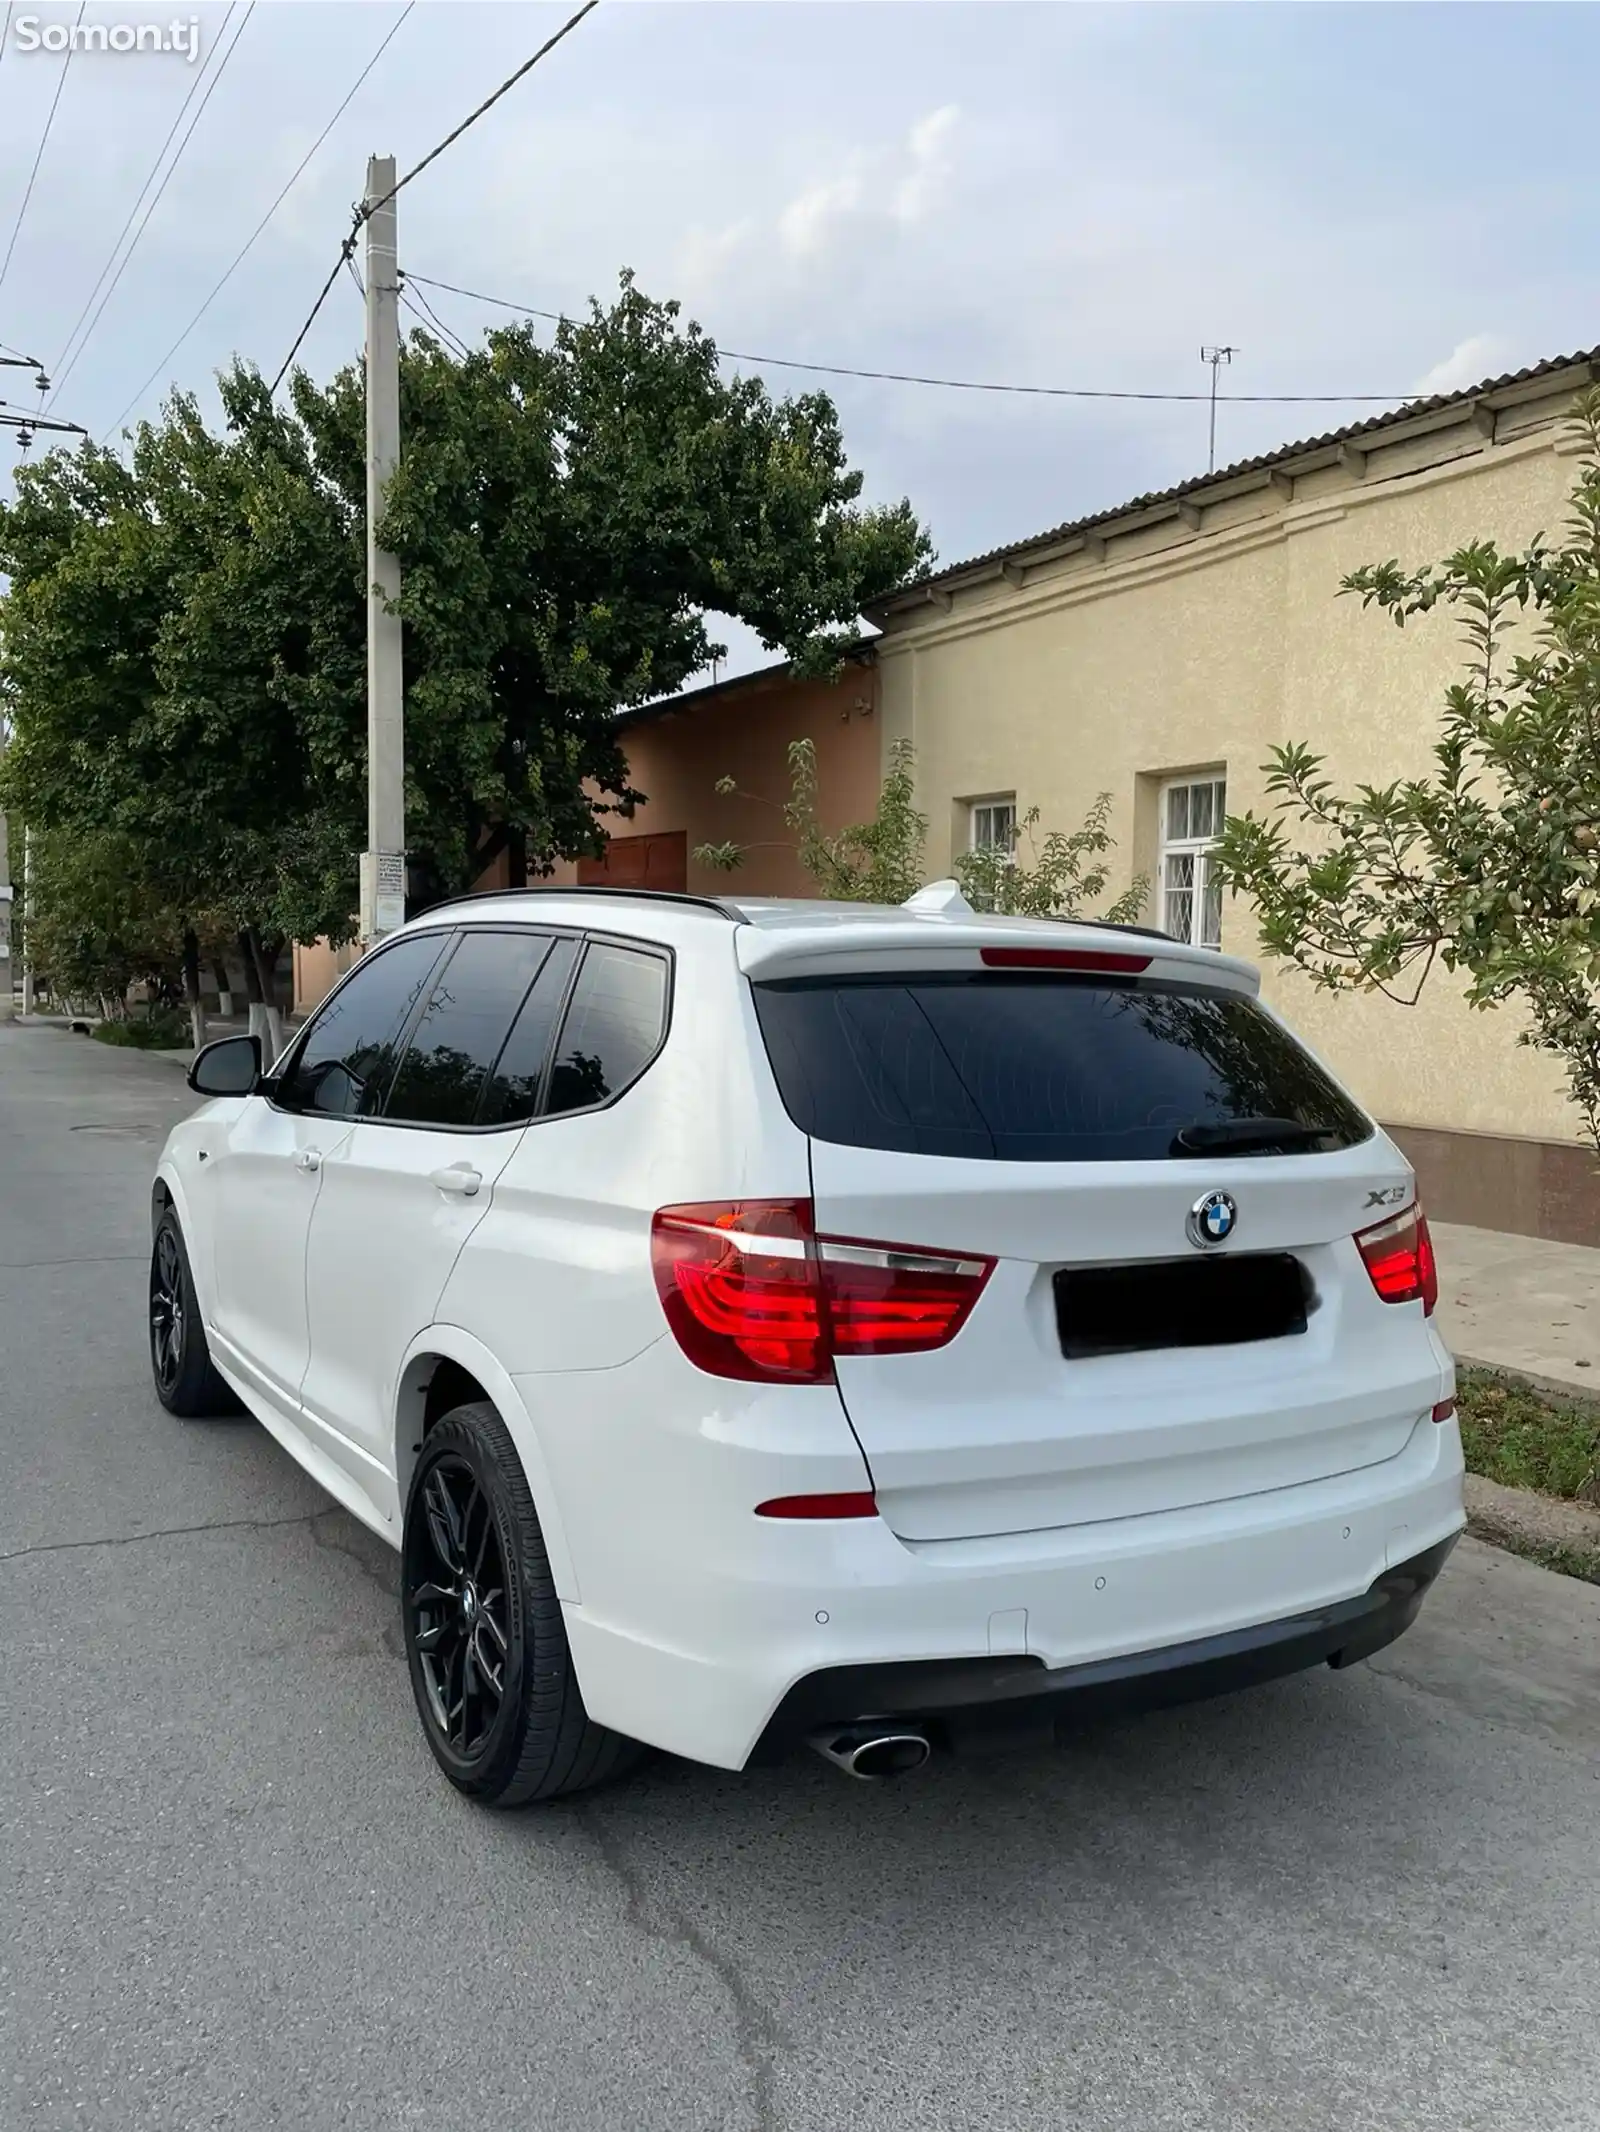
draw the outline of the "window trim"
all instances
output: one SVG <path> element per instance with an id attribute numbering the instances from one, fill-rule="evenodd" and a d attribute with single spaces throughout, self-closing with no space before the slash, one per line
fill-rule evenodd
<path id="1" fill-rule="evenodd" d="M 1008 862 L 1014 863 L 1017 842 L 1021 824 L 1017 795 L 1014 790 L 1008 793 L 999 792 L 966 800 L 966 848 L 969 853 L 999 849 L 994 842 L 980 843 L 977 837 L 977 817 L 980 811 L 1008 807 L 1011 812 L 1011 841 L 1006 852 Z"/>
<path id="2" fill-rule="evenodd" d="M 676 964 L 674 951 L 664 944 L 611 933 L 587 932 L 583 937 L 583 945 L 570 974 L 566 993 L 555 1021 L 539 1092 L 539 1112 L 525 1123 L 528 1127 L 551 1125 L 594 1115 L 613 1107 L 638 1086 L 659 1060 L 671 1031 L 675 1001 Z M 649 956 L 665 965 L 661 1025 L 656 1045 L 634 1075 L 622 1086 L 597 1102 L 553 1113 L 546 1109 L 560 1038 L 592 946 L 610 946 Z"/>
<path id="3" fill-rule="evenodd" d="M 675 1000 L 676 961 L 674 951 L 663 943 L 568 925 L 507 922 L 466 927 L 455 923 L 408 932 L 365 955 L 342 976 L 285 1053 L 283 1071 L 257 1091 L 282 1115 L 298 1118 L 318 1117 L 347 1124 L 458 1136 L 521 1133 L 534 1127 L 592 1115 L 611 1107 L 634 1089 L 660 1058 L 671 1030 Z M 534 1116 L 509 1123 L 443 1124 L 391 1118 L 379 1113 L 363 1115 L 301 1111 L 277 1102 L 276 1087 L 298 1064 L 300 1053 L 328 1008 L 354 976 L 401 939 L 428 937 L 434 930 L 451 944 L 446 954 L 436 958 L 425 987 L 402 1032 L 395 1070 L 402 1063 L 435 983 L 465 932 L 534 935 L 551 940 L 572 939 L 579 945 L 555 1017 L 541 1073 L 537 1109 Z M 556 1049 L 590 945 L 616 946 L 650 956 L 666 965 L 662 1023 L 656 1047 L 625 1086 L 596 1103 L 554 1114 L 545 1112 Z M 528 996 L 525 990 L 512 1016 L 512 1028 Z"/>
<path id="4" fill-rule="evenodd" d="M 353 979 L 403 940 L 437 937 L 443 944 L 428 973 L 423 992 L 406 1017 L 399 1034 L 396 1068 L 409 1045 L 418 1015 L 453 948 L 454 937 L 460 929 L 455 923 L 423 928 L 398 935 L 360 957 L 339 979 L 321 1002 L 311 1018 L 286 1049 L 273 1072 L 257 1090 L 278 1114 L 296 1118 L 323 1118 L 350 1124 L 383 1122 L 379 1115 L 309 1111 L 279 1101 L 280 1089 L 298 1067 L 304 1050 L 324 1017 Z"/>
<path id="5" fill-rule="evenodd" d="M 1167 926 L 1167 857 L 1188 855 L 1198 860 L 1206 861 L 1219 840 L 1220 830 L 1201 838 L 1171 838 L 1167 829 L 1169 796 L 1174 790 L 1222 786 L 1225 808 L 1227 775 L 1225 763 L 1215 769 L 1175 775 L 1162 779 L 1158 790 L 1156 891 L 1160 929 L 1170 938 L 1181 939 Z M 1181 944 L 1216 953 L 1222 952 L 1221 938 L 1214 944 L 1196 936 L 1196 922 L 1203 922 L 1204 901 L 1209 883 L 1196 879 L 1191 889 L 1191 930 Z M 1209 864 L 1204 870 L 1209 877 Z"/>

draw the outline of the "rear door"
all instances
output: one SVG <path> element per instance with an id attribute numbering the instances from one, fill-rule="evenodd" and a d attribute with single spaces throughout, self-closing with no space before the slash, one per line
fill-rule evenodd
<path id="1" fill-rule="evenodd" d="M 993 1259 L 993 1270 L 969 1320 L 949 1347 L 925 1354 L 840 1357 L 837 1377 L 889 1523 L 906 1538 L 932 1540 L 1053 1528 L 1230 1499 L 1351 1470 L 1395 1455 L 1438 1394 L 1439 1369 L 1420 1306 L 1379 1301 L 1352 1237 L 1410 1196 L 1405 1162 L 1271 1014 L 1229 985 L 1030 971 L 948 971 L 755 985 L 762 1028 L 789 1111 L 809 1134 L 818 1234 Z"/>
<path id="2" fill-rule="evenodd" d="M 367 1491 L 384 1501 L 393 1473 L 394 1401 L 401 1362 L 415 1335 L 430 1324 L 459 1252 L 492 1203 L 496 1180 L 517 1144 L 536 1103 L 550 1039 L 576 953 L 575 941 L 535 931 L 466 927 L 436 974 L 377 1117 L 363 1119 L 325 1162 L 307 1251 L 308 1353 L 300 1395 L 307 1425 Z"/>

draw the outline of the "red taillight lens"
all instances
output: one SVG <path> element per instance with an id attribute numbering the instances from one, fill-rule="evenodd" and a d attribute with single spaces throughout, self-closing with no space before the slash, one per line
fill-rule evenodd
<path id="1" fill-rule="evenodd" d="M 656 1213 L 652 1230 L 652 1257 L 656 1283 L 669 1324 L 687 1357 L 710 1374 L 747 1381 L 830 1383 L 835 1357 L 925 1352 L 945 1345 L 960 1330 L 993 1268 L 992 1260 L 815 1236 L 811 1203 L 805 1200 L 671 1206 Z"/>
<path id="2" fill-rule="evenodd" d="M 748 1381 L 827 1382 L 831 1377 L 812 1242 L 810 1202 L 760 1202 L 676 1206 L 659 1210 L 652 1225 L 652 1267 L 668 1322 L 688 1358 L 714 1375 Z"/>
<path id="3" fill-rule="evenodd" d="M 1354 1239 L 1378 1295 L 1386 1302 L 1399 1303 L 1422 1300 L 1425 1315 L 1431 1315 L 1438 1300 L 1437 1266 L 1427 1221 L 1419 1205 L 1414 1204 L 1404 1212 L 1356 1235 Z"/>

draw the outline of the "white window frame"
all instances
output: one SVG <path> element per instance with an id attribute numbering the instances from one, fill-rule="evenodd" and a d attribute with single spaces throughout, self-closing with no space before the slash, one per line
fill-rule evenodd
<path id="1" fill-rule="evenodd" d="M 1008 858 L 1014 857 L 1019 825 L 1016 796 L 1014 792 L 1009 794 L 997 794 L 967 802 L 968 849 L 973 852 L 989 849 L 1004 848 Z M 1002 809 L 1010 812 L 1010 834 L 1003 847 L 993 835 L 980 835 L 980 817 L 992 817 Z"/>
<path id="2" fill-rule="evenodd" d="M 1189 944 L 1221 949 L 1220 891 L 1213 895 L 1211 852 L 1219 838 L 1226 812 L 1226 773 L 1223 767 L 1213 771 L 1171 778 L 1161 784 L 1159 799 L 1158 871 L 1159 927 Z M 1172 793 L 1209 787 L 1214 789 L 1211 832 L 1205 834 L 1174 836 L 1168 833 Z M 1189 882 L 1186 886 L 1170 878 L 1178 869 L 1168 862 L 1189 860 Z M 1205 939 L 1207 908 L 1215 902 L 1217 938 Z M 1182 907 L 1187 898 L 1187 923 Z"/>

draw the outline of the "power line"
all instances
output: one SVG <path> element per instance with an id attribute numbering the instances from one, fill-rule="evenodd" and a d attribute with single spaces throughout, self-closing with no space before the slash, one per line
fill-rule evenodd
<path id="1" fill-rule="evenodd" d="M 396 183 L 389 193 L 364 210 L 362 219 L 386 205 L 463 135 L 543 59 L 599 4 L 599 0 L 586 0 L 582 6 L 487 98 Z"/>
<path id="2" fill-rule="evenodd" d="M 380 199 L 363 203 L 356 209 L 351 230 L 342 243 L 339 255 L 274 380 L 268 397 L 276 394 L 345 263 L 353 257 L 357 237 L 363 224 L 440 156 L 553 49 L 599 4 L 599 0 L 585 0 L 585 4 L 505 81 L 410 170 Z"/>
<path id="3" fill-rule="evenodd" d="M 1076 399 L 1164 402 L 1209 402 L 1211 394 L 1200 392 L 1162 392 L 1060 387 L 959 379 L 797 360 L 736 350 L 718 345 L 718 354 L 724 359 L 822 374 L 938 387 L 955 390 Z M 1393 395 L 1353 394 L 1259 394 L 1217 395 L 1220 400 L 1255 404 L 1340 404 L 1366 402 L 1390 405 L 1416 396 L 1410 393 Z M 406 280 L 524 315 L 562 323 L 581 323 L 570 314 L 555 312 L 493 296 L 408 270 Z"/>
<path id="4" fill-rule="evenodd" d="M 269 392 L 269 399 L 275 395 L 343 268 L 352 261 L 355 247 L 356 230 L 352 230 L 342 243 L 339 255 L 310 311 L 298 332 L 288 354 L 275 377 Z"/>
<path id="5" fill-rule="evenodd" d="M 400 299 L 414 314 L 423 320 L 424 326 L 436 330 L 450 348 L 464 359 L 469 359 L 472 352 L 466 342 L 445 322 L 420 289 L 414 298 L 401 280 Z"/>
<path id="6" fill-rule="evenodd" d="M 236 271 L 336 125 L 416 5 L 416 0 L 407 2 L 320 133 L 245 242 L 173 344 L 169 348 L 110 428 L 118 429 L 166 367 Z"/>
<path id="7" fill-rule="evenodd" d="M 192 102 L 202 89 L 209 66 L 209 58 L 206 66 L 196 73 L 143 183 L 134 199 L 97 279 L 64 342 L 52 370 L 59 373 L 95 300 L 111 271 L 129 231 L 151 185 L 155 181 L 170 146 Z M 219 29 L 218 50 L 238 0 L 230 0 Z"/>
<path id="8" fill-rule="evenodd" d="M 207 107 L 255 11 L 257 0 L 247 0 L 244 13 L 230 43 L 219 59 L 197 108 L 159 185 L 145 207 L 127 249 L 100 299 L 76 350 L 54 386 L 57 394 L 81 358 L 105 309 L 114 293 L 155 210 L 159 204 Z"/>
<path id="9" fill-rule="evenodd" d="M 0 265 L 0 288 L 4 284 L 31 198 L 76 47 L 75 37 L 70 39 L 49 111 L 3 261 Z M 74 30 L 81 24 L 88 0 L 80 0 L 78 13 L 73 26 Z M 9 30 L 10 12 L 8 7 L 7 26 Z"/>

